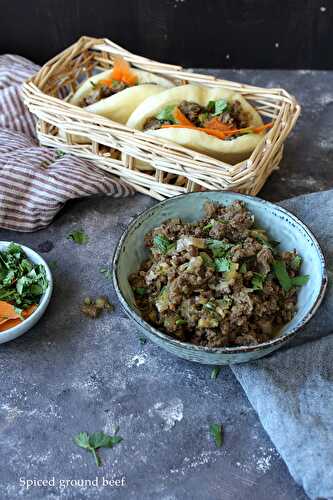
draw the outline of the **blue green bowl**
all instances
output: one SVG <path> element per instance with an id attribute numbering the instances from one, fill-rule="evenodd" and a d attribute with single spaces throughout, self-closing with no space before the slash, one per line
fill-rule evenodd
<path id="1" fill-rule="evenodd" d="M 217 365 L 247 362 L 268 355 L 289 341 L 314 315 L 324 296 L 327 284 L 327 276 L 324 256 L 318 243 L 311 231 L 293 214 L 278 206 L 258 198 L 225 191 L 191 193 L 171 198 L 161 202 L 139 215 L 129 226 L 118 243 L 113 260 L 113 280 L 116 292 L 121 304 L 138 329 L 150 340 L 171 353 L 188 360 L 206 364 Z M 267 342 L 252 346 L 213 348 L 194 345 L 177 340 L 158 330 L 143 320 L 135 304 L 135 300 L 128 279 L 129 275 L 139 269 L 141 262 L 147 258 L 148 252 L 144 245 L 144 235 L 167 219 L 177 217 L 189 222 L 199 220 L 203 215 L 203 205 L 208 201 L 221 203 L 227 205 L 238 199 L 243 200 L 249 209 L 255 216 L 256 224 L 266 230 L 272 239 L 280 242 L 279 250 L 296 250 L 303 257 L 302 274 L 310 274 L 309 282 L 298 290 L 297 312 L 292 320 L 282 328 L 278 336 Z"/>

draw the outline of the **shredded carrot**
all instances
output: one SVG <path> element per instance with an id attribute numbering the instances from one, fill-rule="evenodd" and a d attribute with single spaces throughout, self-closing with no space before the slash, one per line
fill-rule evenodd
<path id="1" fill-rule="evenodd" d="M 223 131 L 206 127 L 195 127 L 193 124 L 189 125 L 183 125 L 179 124 L 171 125 L 165 124 L 160 127 L 162 128 L 188 128 L 193 129 L 204 132 L 208 135 L 214 136 L 222 140 L 226 138 L 227 136 L 232 135 L 236 133 L 242 133 L 246 132 L 259 133 L 268 128 L 272 127 L 273 123 L 271 123 L 258 127 L 249 127 L 240 129 L 236 129 L 228 130 Z"/>
<path id="2" fill-rule="evenodd" d="M 131 69 L 129 63 L 125 59 L 120 56 L 115 56 L 114 64 L 111 76 L 112 80 L 116 80 L 121 81 L 130 86 L 137 84 L 137 77 Z"/>
<path id="3" fill-rule="evenodd" d="M 185 125 L 191 127 L 195 127 L 195 126 L 181 111 L 177 106 L 175 110 L 173 113 L 174 118 L 180 123 L 178 124 Z"/>
<path id="4" fill-rule="evenodd" d="M 0 321 L 0 332 L 2 332 L 14 327 L 18 325 L 23 322 L 22 321 L 19 317 L 17 313 L 15 311 L 13 306 L 12 305 L 2 301 L 0 301 L 1 314 L 2 313 L 3 314 L 6 309 L 6 307 L 1 304 L 5 304 L 14 310 L 15 314 L 15 316 L 13 316 L 4 321 Z M 27 318 L 36 310 L 37 306 L 38 305 L 34 304 L 25 309 L 22 313 L 22 315 L 25 319 Z M 8 311 L 9 311 L 9 308 L 7 307 Z"/>
<path id="5" fill-rule="evenodd" d="M 1 322 L 3 320 L 14 319 L 19 317 L 19 315 L 15 310 L 14 306 L 13 305 L 9 303 L 4 301 L 0 301 L 0 318 Z"/>
<path id="6" fill-rule="evenodd" d="M 230 124 L 226 124 L 222 122 L 217 118 L 219 117 L 214 117 L 209 120 L 205 122 L 205 128 L 221 130 L 222 131 L 227 131 L 231 129 L 231 125 Z"/>

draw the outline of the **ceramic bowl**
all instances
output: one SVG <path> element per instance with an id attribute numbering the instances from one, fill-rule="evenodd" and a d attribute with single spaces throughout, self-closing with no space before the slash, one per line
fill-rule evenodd
<path id="1" fill-rule="evenodd" d="M 24 334 L 34 326 L 44 314 L 51 298 L 53 287 L 53 282 L 51 272 L 47 264 L 40 255 L 31 249 L 23 245 L 20 245 L 26 254 L 30 261 L 36 264 L 41 264 L 45 267 L 47 279 L 48 279 L 49 285 L 47 289 L 42 296 L 39 304 L 36 310 L 26 319 L 20 324 L 14 327 L 0 333 L 0 344 L 10 341 Z M 0 250 L 3 250 L 11 243 L 6 241 L 0 241 Z"/>
<path id="2" fill-rule="evenodd" d="M 327 283 L 325 260 L 320 247 L 311 231 L 294 215 L 283 208 L 258 198 L 225 191 L 191 193 L 171 198 L 157 204 L 140 215 L 130 224 L 118 243 L 113 262 L 113 280 L 117 295 L 125 311 L 144 335 L 159 346 L 180 357 L 189 360 L 206 364 L 219 365 L 247 362 L 267 355 L 288 342 L 314 315 L 323 298 Z M 197 346 L 174 339 L 150 325 L 141 318 L 139 311 L 136 307 L 134 297 L 127 277 L 139 268 L 141 262 L 149 255 L 144 246 L 144 235 L 153 228 L 158 226 L 167 219 L 177 217 L 189 222 L 199 220 L 203 215 L 204 202 L 210 201 L 228 205 L 237 199 L 243 200 L 248 208 L 255 216 L 256 224 L 266 230 L 272 239 L 280 242 L 279 250 L 296 250 L 303 257 L 302 274 L 310 274 L 309 282 L 298 290 L 297 312 L 292 320 L 282 328 L 278 336 L 267 342 L 252 346 L 245 346 L 216 348 Z"/>

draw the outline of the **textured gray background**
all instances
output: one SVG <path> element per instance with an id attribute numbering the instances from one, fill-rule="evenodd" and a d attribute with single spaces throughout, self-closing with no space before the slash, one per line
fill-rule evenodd
<path id="1" fill-rule="evenodd" d="M 110 261 L 116 242 L 130 220 L 155 201 L 137 194 L 134 198 L 117 200 L 105 197 L 79 201 L 67 206 L 49 228 L 34 234 L 21 234 L 0 230 L 0 240 L 14 240 L 38 250 L 39 244 L 49 240 L 55 247 L 44 257 L 54 265 L 55 291 L 46 315 L 34 329 L 17 340 L 0 346 L 1 397 L 0 404 L 0 498 L 12 500 L 20 496 L 33 499 L 74 498 L 186 500 L 243 500 L 248 499 L 303 500 L 307 497 L 294 482 L 229 368 L 224 367 L 217 380 L 210 380 L 210 368 L 189 363 L 170 356 L 150 343 L 141 346 L 134 324 L 126 318 L 118 305 L 110 282 L 98 270 Z M 258 85 L 283 86 L 296 95 L 304 108 L 296 130 L 288 141 L 281 169 L 272 176 L 261 193 L 262 197 L 274 201 L 307 192 L 322 190 L 332 186 L 333 175 L 330 163 L 333 155 L 332 127 L 333 76 L 330 72 L 227 71 L 220 73 L 225 77 Z M 117 424 L 124 442 L 111 450 L 103 450 L 101 454 L 104 466 L 97 470 L 90 454 L 72 444 L 72 437 L 80 431 L 111 430 Z M 80 303 L 86 295 L 96 295 L 107 293 L 116 306 L 116 311 L 95 321 L 86 319 L 79 311 Z M 225 444 L 217 450 L 207 432 L 211 422 L 222 422 L 225 429 Z M 100 483 L 98 487 L 59 487 L 59 479 L 94 479 L 97 475 Z M 83 228 L 91 239 L 87 246 L 78 246 L 66 239 L 71 230 Z M 28 491 L 20 485 L 20 479 L 52 479 L 57 483 L 55 487 L 31 487 Z M 126 486 L 112 489 L 101 485 L 103 475 L 106 479 L 126 477 Z"/>

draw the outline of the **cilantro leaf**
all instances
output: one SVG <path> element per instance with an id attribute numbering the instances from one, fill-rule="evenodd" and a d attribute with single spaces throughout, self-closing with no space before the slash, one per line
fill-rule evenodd
<path id="1" fill-rule="evenodd" d="M 218 272 L 226 272 L 230 270 L 231 265 L 231 261 L 228 259 L 224 257 L 220 258 L 217 258 L 214 260 L 215 268 Z"/>
<path id="2" fill-rule="evenodd" d="M 267 275 L 255 272 L 254 271 L 253 276 L 251 282 L 254 291 L 255 290 L 262 290 L 263 288 L 263 286 L 266 276 Z"/>
<path id="3" fill-rule="evenodd" d="M 76 230 L 69 234 L 67 239 L 69 239 L 73 241 L 77 244 L 84 245 L 88 243 L 89 239 L 89 238 L 83 230 Z"/>
<path id="4" fill-rule="evenodd" d="M 214 106 L 214 111 L 213 115 L 216 116 L 221 114 L 227 110 L 228 106 L 228 104 L 226 100 L 224 99 L 219 99 L 215 101 Z"/>
<path id="5" fill-rule="evenodd" d="M 215 443 L 218 448 L 222 446 L 223 440 L 223 429 L 221 424 L 213 423 L 215 424 L 211 424 L 209 429 L 212 436 L 213 436 Z"/>
<path id="6" fill-rule="evenodd" d="M 212 370 L 210 379 L 216 379 L 218 377 L 221 370 L 221 367 L 217 366 L 215 366 Z"/>
<path id="7" fill-rule="evenodd" d="M 226 253 L 233 245 L 230 243 L 224 242 L 219 240 L 211 239 L 207 239 L 206 242 L 208 247 L 212 252 L 215 258 L 216 257 L 223 257 Z"/>
<path id="8" fill-rule="evenodd" d="M 157 119 L 161 121 L 167 121 L 172 123 L 176 123 L 176 121 L 173 114 L 175 107 L 174 105 L 168 105 L 160 111 L 156 116 Z"/>
<path id="9" fill-rule="evenodd" d="M 292 285 L 295 286 L 302 286 L 306 284 L 309 280 L 310 276 L 308 275 L 301 275 L 292 278 Z"/>
<path id="10" fill-rule="evenodd" d="M 140 296 L 141 296 L 141 297 L 145 295 L 147 291 L 147 289 L 143 287 L 138 287 L 134 289 L 135 293 Z"/>
<path id="11" fill-rule="evenodd" d="M 74 437 L 74 442 L 80 447 L 87 449 L 89 449 L 90 445 L 89 440 L 89 435 L 85 432 L 80 432 L 79 434 Z"/>
<path id="12" fill-rule="evenodd" d="M 281 260 L 282 261 L 274 261 L 273 264 L 273 268 L 275 275 L 281 286 L 285 291 L 289 291 L 292 286 L 292 281 L 287 271 L 285 262 Z"/>
<path id="13" fill-rule="evenodd" d="M 154 237 L 153 242 L 155 247 L 163 254 L 167 253 L 167 252 L 170 248 L 174 246 L 174 244 L 167 238 L 164 235 L 158 234 Z"/>
<path id="14" fill-rule="evenodd" d="M 76 435 L 73 439 L 75 444 L 80 447 L 88 451 L 93 454 L 95 461 L 96 465 L 99 466 L 101 465 L 101 461 L 99 457 L 96 452 L 96 450 L 102 447 L 111 448 L 116 444 L 120 443 L 122 440 L 121 436 L 116 435 L 117 429 L 114 435 L 108 435 L 101 431 L 99 432 L 95 432 L 90 435 L 86 432 L 82 432 Z"/>

